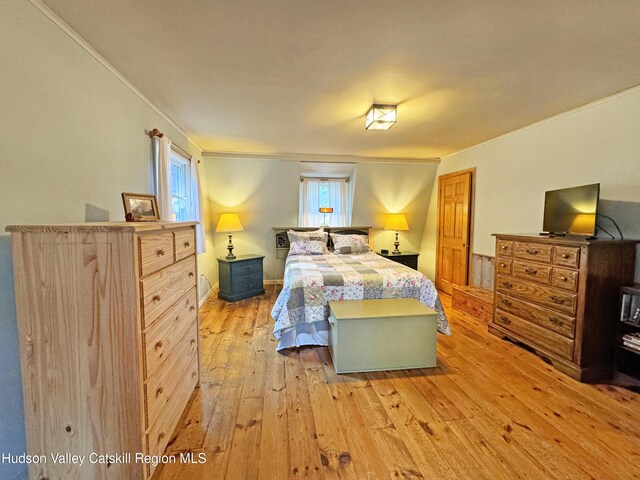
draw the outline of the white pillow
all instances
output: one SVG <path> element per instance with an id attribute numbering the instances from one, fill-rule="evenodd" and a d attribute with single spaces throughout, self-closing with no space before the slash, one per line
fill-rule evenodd
<path id="1" fill-rule="evenodd" d="M 330 234 L 334 245 L 334 254 L 352 254 L 365 253 L 369 252 L 368 238 L 364 235 L 352 234 L 343 235 L 337 234 Z"/>
<path id="2" fill-rule="evenodd" d="M 290 243 L 302 241 L 304 242 L 309 241 L 319 241 L 323 243 L 323 254 L 328 254 L 329 252 L 326 246 L 328 239 L 328 233 L 323 230 L 325 229 L 321 228 L 314 231 L 297 231 L 291 230 L 287 231 L 287 235 Z"/>
<path id="3" fill-rule="evenodd" d="M 311 240 L 307 241 L 294 241 L 290 243 L 289 255 L 322 255 L 325 253 L 326 247 L 322 241 Z"/>

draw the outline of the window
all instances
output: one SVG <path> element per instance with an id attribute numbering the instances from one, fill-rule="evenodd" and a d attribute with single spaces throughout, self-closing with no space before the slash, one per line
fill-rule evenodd
<path id="1" fill-rule="evenodd" d="M 356 165 L 352 163 L 329 162 L 308 162 L 302 161 L 300 165 L 300 192 L 298 226 L 304 227 L 331 226 L 351 226 L 351 221 L 354 190 Z M 318 211 L 323 207 L 329 207 L 333 209 L 332 213 L 323 214 Z"/>
<path id="2" fill-rule="evenodd" d="M 192 193 L 191 184 L 190 161 L 172 149 L 170 159 L 170 184 L 171 206 L 171 215 L 173 221 L 185 221 L 192 220 L 190 213 L 191 209 L 191 197 Z"/>
<path id="3" fill-rule="evenodd" d="M 349 178 L 335 179 L 301 178 L 300 189 L 299 216 L 298 226 L 307 226 L 311 227 L 327 225 L 330 226 L 349 226 L 351 214 L 349 191 Z M 325 214 L 318 212 L 321 207 L 332 207 L 334 212 Z"/>

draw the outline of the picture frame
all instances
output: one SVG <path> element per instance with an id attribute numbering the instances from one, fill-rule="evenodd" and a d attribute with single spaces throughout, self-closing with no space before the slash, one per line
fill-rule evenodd
<path id="1" fill-rule="evenodd" d="M 160 220 L 156 195 L 150 194 L 144 194 L 123 192 L 122 197 L 125 213 L 125 217 L 126 221 L 135 222 L 148 222 Z"/>

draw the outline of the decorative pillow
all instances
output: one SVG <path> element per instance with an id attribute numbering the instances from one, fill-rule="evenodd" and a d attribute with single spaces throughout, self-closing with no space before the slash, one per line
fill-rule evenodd
<path id="1" fill-rule="evenodd" d="M 366 253 L 370 251 L 367 236 L 355 234 L 342 235 L 338 234 L 330 234 L 334 244 L 334 254 L 351 254 Z"/>
<path id="2" fill-rule="evenodd" d="M 289 255 L 323 255 L 326 249 L 326 245 L 322 241 L 311 240 L 307 241 L 294 241 L 290 243 Z"/>
<path id="3" fill-rule="evenodd" d="M 325 229 L 321 228 L 314 231 L 295 231 L 291 230 L 287 231 L 288 238 L 290 243 L 301 241 L 318 241 L 323 242 L 324 247 L 323 252 L 324 254 L 328 254 L 329 252 L 326 246 L 328 239 L 328 233 L 323 230 Z"/>

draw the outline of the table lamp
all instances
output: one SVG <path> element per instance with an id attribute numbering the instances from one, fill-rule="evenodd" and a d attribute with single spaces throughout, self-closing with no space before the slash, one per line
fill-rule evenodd
<path id="1" fill-rule="evenodd" d="M 229 241 L 227 246 L 229 253 L 225 258 L 228 260 L 232 260 L 237 257 L 233 254 L 232 232 L 243 231 L 242 223 L 241 224 L 237 214 L 230 213 L 232 214 L 221 214 L 219 221 L 216 228 L 216 232 L 227 232 Z"/>
<path id="2" fill-rule="evenodd" d="M 320 207 L 319 210 L 319 212 L 323 214 L 323 219 L 321 227 L 322 226 L 329 226 L 329 224 L 327 222 L 326 217 L 327 213 L 333 213 L 333 208 L 331 207 Z"/>
<path id="3" fill-rule="evenodd" d="M 394 246 L 395 248 L 392 252 L 392 254 L 400 254 L 401 252 L 398 247 L 399 247 L 398 232 L 402 230 L 403 231 L 409 230 L 407 222 L 404 214 L 391 214 L 388 219 L 384 227 L 385 230 L 395 230 L 395 239 Z"/>

